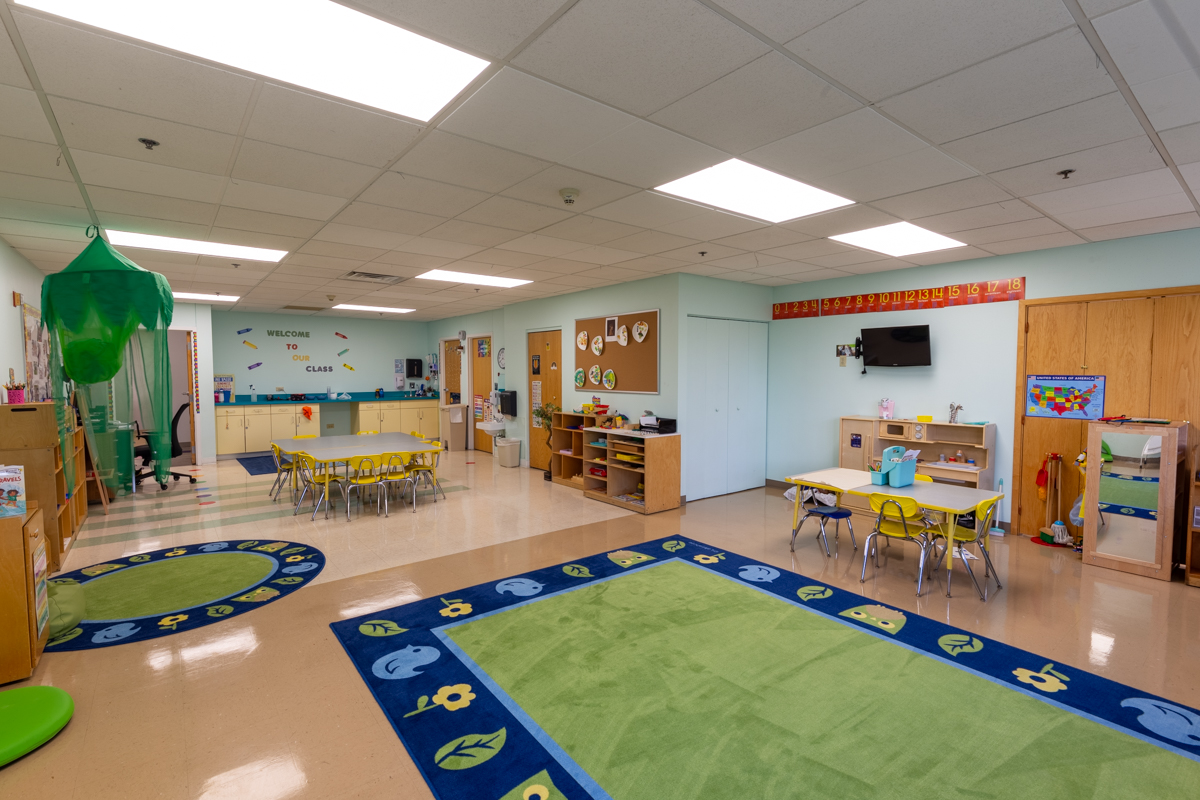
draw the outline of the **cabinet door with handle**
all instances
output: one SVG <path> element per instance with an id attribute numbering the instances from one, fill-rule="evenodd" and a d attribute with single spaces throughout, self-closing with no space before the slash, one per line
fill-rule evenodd
<path id="1" fill-rule="evenodd" d="M 228 414 L 216 417 L 216 449 L 218 455 L 242 453 L 246 452 L 244 427 L 245 421 L 242 415 Z"/>

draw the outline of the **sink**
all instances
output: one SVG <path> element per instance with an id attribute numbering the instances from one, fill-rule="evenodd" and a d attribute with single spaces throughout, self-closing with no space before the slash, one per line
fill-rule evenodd
<path id="1" fill-rule="evenodd" d="M 491 422 L 476 422 L 475 428 L 493 436 L 505 433 L 506 423 L 493 421 Z"/>

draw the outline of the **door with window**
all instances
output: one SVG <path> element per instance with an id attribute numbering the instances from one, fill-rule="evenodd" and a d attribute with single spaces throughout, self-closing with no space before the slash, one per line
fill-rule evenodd
<path id="1" fill-rule="evenodd" d="M 547 441 L 549 432 L 533 415 L 534 410 L 544 405 L 552 404 L 558 408 L 562 408 L 563 376 L 561 345 L 561 330 L 531 332 L 527 336 L 527 357 L 529 361 L 529 402 L 530 436 L 528 446 L 530 467 L 534 469 L 549 470 L 551 460 L 551 449 Z"/>
<path id="2" fill-rule="evenodd" d="M 469 417 L 471 421 L 474 450 L 493 453 L 493 436 L 483 431 L 474 429 L 475 423 L 483 421 L 481 414 L 484 408 L 484 403 L 489 400 L 492 389 L 492 340 L 490 336 L 474 337 L 469 340 L 469 355 L 471 367 L 471 398 L 464 398 L 469 404 Z"/>

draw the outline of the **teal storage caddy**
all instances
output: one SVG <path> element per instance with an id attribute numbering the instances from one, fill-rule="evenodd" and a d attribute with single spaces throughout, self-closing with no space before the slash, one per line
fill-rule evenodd
<path id="1" fill-rule="evenodd" d="M 881 473 L 872 473 L 872 484 L 881 485 L 887 484 L 893 487 L 898 488 L 910 485 L 915 481 L 916 460 L 900 461 L 905 452 L 905 448 L 900 446 L 895 446 L 885 449 L 882 454 Z"/>

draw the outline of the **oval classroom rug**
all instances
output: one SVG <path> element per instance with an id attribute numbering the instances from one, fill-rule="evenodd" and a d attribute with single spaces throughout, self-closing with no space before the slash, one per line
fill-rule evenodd
<path id="1" fill-rule="evenodd" d="M 85 617 L 77 626 L 47 643 L 46 652 L 88 649 L 155 638 L 200 627 L 247 612 L 283 597 L 311 582 L 322 571 L 326 557 L 315 547 L 284 541 L 232 540 L 171 548 L 119 558 L 54 577 L 50 584 L 81 583 L 86 601 Z"/>

